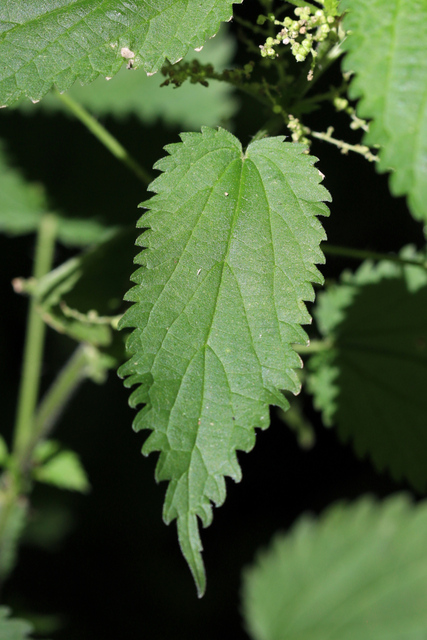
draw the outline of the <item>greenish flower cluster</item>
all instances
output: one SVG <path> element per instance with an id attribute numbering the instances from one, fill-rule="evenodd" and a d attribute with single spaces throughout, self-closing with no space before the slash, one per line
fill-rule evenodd
<path id="1" fill-rule="evenodd" d="M 274 58 L 278 56 L 275 47 L 279 45 L 290 45 L 292 53 L 297 62 L 303 62 L 311 52 L 314 59 L 317 54 L 313 44 L 322 42 L 327 39 L 336 26 L 336 19 L 330 15 L 326 15 L 324 10 L 319 9 L 312 13 L 311 7 L 297 7 L 294 11 L 296 19 L 285 17 L 283 21 L 277 20 L 273 14 L 266 16 L 259 16 L 258 20 L 258 24 L 263 24 L 268 20 L 272 22 L 276 25 L 282 27 L 275 37 L 268 37 L 264 45 L 260 45 L 261 55 L 264 57 Z"/>

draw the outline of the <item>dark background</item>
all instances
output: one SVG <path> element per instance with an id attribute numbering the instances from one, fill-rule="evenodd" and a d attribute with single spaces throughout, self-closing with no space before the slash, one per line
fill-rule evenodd
<path id="1" fill-rule="evenodd" d="M 134 412 L 127 407 L 128 393 L 114 372 L 103 387 L 85 382 L 73 400 L 54 435 L 66 445 L 79 452 L 93 487 L 88 497 L 37 485 L 32 499 L 32 533 L 21 549 L 17 568 L 4 589 L 3 599 L 18 615 L 49 624 L 56 621 L 59 630 L 45 633 L 55 640 L 109 640 L 143 638 L 154 640 L 200 638 L 207 640 L 247 638 L 241 622 L 239 595 L 242 569 L 252 561 L 258 548 L 266 545 L 277 531 L 287 529 L 303 511 L 319 512 L 338 499 L 353 498 L 367 492 L 382 496 L 402 488 L 385 475 L 377 475 L 368 461 L 357 460 L 350 446 L 340 444 L 333 430 L 324 429 L 308 398 L 302 395 L 304 407 L 316 430 L 316 444 L 310 452 L 300 449 L 293 435 L 272 409 L 272 426 L 265 432 L 258 432 L 256 448 L 249 454 L 239 454 L 244 476 L 241 485 L 227 481 L 228 495 L 225 504 L 215 512 L 212 526 L 202 532 L 208 581 L 207 595 L 199 602 L 189 571 L 179 551 L 175 526 L 165 527 L 160 516 L 166 486 L 154 484 L 155 454 L 146 459 L 139 454 L 145 434 L 135 434 L 130 427 Z M 146 197 L 139 181 L 116 161 L 80 123 L 63 115 L 45 116 L 40 113 L 30 117 L 3 109 L 0 115 L 0 136 L 6 141 L 9 154 L 28 180 L 44 183 L 51 202 L 68 213 L 132 224 L 139 218 L 138 203 Z M 320 158 L 318 166 L 326 176 L 324 184 L 332 192 L 331 217 L 323 221 L 330 243 L 387 252 L 395 251 L 408 242 L 423 246 L 422 227 L 411 218 L 404 200 L 390 197 L 387 176 L 376 174 L 374 166 L 355 154 L 345 157 L 327 143 L 313 143 L 312 153 Z M 10 284 L 13 277 L 31 275 L 34 238 L 0 238 L 2 313 L 0 379 L 2 391 L 2 432 L 8 434 L 13 422 L 25 327 L 26 300 L 13 294 Z M 130 118 L 123 122 L 105 117 L 102 122 L 147 169 L 163 154 L 162 146 L 178 140 L 178 130 L 164 128 L 161 122 L 145 129 L 139 120 Z M 75 347 L 71 340 L 48 331 L 42 385 L 45 389 Z M 235 132 L 245 145 L 265 120 L 262 110 L 254 101 L 244 102 L 235 120 Z M 334 121 L 337 136 L 350 137 L 346 118 L 326 109 L 309 117 L 308 124 L 321 131 Z M 357 262 L 331 257 L 321 269 L 327 279 L 337 278 L 344 267 L 357 268 Z M 58 245 L 54 264 L 59 264 L 76 252 Z M 129 273 L 136 249 L 129 247 Z M 338 72 L 333 69 L 324 84 L 331 83 Z"/>

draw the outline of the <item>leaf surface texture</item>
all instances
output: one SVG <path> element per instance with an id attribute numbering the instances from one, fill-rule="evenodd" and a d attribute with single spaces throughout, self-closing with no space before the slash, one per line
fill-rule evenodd
<path id="1" fill-rule="evenodd" d="M 339 285 L 332 286 L 319 295 L 314 313 L 321 333 L 332 343 L 330 348 L 311 357 L 308 368 L 311 372 L 308 381 L 308 388 L 314 395 L 315 405 L 322 411 L 325 424 L 336 424 L 340 437 L 345 441 L 351 440 L 359 456 L 368 455 L 379 470 L 388 469 L 396 480 L 405 478 L 420 491 L 425 491 L 427 484 L 427 397 L 425 391 L 427 372 L 427 274 L 423 267 L 402 266 L 389 262 L 382 262 L 375 266 L 366 262 L 354 275 L 347 273 Z M 417 255 L 408 247 L 401 256 L 417 260 Z"/>
<path id="2" fill-rule="evenodd" d="M 343 22 L 345 29 L 352 31 L 343 45 L 347 53 L 342 67 L 347 71 L 354 71 L 356 75 L 350 86 L 350 97 L 360 99 L 357 110 L 360 117 L 372 120 L 369 131 L 364 140 L 367 145 L 381 145 L 379 168 L 382 172 L 391 170 L 390 187 L 394 195 L 408 195 L 408 203 L 414 216 L 427 222 L 427 58 L 424 45 L 427 41 L 427 3 L 423 0 L 343 0 L 340 4 L 341 10 L 348 10 Z"/>
<path id="3" fill-rule="evenodd" d="M 190 48 L 198 48 L 218 31 L 220 22 L 229 20 L 232 14 L 232 2 L 228 0 L 186 0 L 158 0 L 151 2 L 143 0 L 45 0 L 29 0 L 25 2 L 6 2 L 0 6 L 0 105 L 10 105 L 24 95 L 34 101 L 42 98 L 54 85 L 61 91 L 67 90 L 77 79 L 84 85 L 100 76 L 113 77 L 124 63 L 131 61 L 134 68 L 141 67 L 149 74 L 157 72 L 167 58 L 172 64 L 182 58 Z"/>
<path id="4" fill-rule="evenodd" d="M 179 126 L 181 130 L 199 130 L 202 125 L 213 126 L 223 125 L 236 111 L 239 102 L 232 96 L 233 90 L 229 84 L 209 79 L 209 88 L 187 81 L 177 89 L 171 85 L 162 87 L 165 78 L 160 72 L 149 78 L 142 69 L 133 69 L 131 73 L 123 66 L 115 77 L 108 81 L 101 76 L 92 83 L 85 86 L 75 83 L 68 92 L 72 98 L 98 116 L 111 115 L 122 120 L 134 115 L 145 124 L 150 125 L 160 120 L 167 126 Z M 189 51 L 184 61 L 198 60 L 202 64 L 211 63 L 217 72 L 230 65 L 234 51 L 233 39 L 222 28 L 217 36 L 208 41 L 201 52 Z M 50 93 L 37 105 L 33 105 L 27 100 L 20 101 L 18 107 L 23 114 L 32 115 L 39 110 L 49 114 L 61 111 L 70 116 L 69 110 L 54 93 Z"/>
<path id="5" fill-rule="evenodd" d="M 300 385 L 294 369 L 301 366 L 291 343 L 306 344 L 307 338 L 300 325 L 311 321 L 303 301 L 314 299 L 311 282 L 323 282 L 315 264 L 324 261 L 318 245 L 325 235 L 316 215 L 327 214 L 328 193 L 319 183 L 322 177 L 313 166 L 315 158 L 305 155 L 303 146 L 283 142 L 283 138 L 269 138 L 251 143 L 244 154 L 239 141 L 229 131 L 204 128 L 201 133 L 181 134 L 182 142 L 165 147 L 170 154 L 155 166 L 164 172 L 149 187 L 156 193 L 145 205 L 150 210 L 140 220 L 139 226 L 148 228 L 137 243 L 146 249 L 136 257 L 141 267 L 132 277 L 136 285 L 126 298 L 134 303 L 122 320 L 121 327 L 136 327 L 127 344 L 132 357 L 119 371 L 129 386 L 138 385 L 131 397 L 131 405 L 146 404 L 135 419 L 134 428 L 154 430 L 143 446 L 143 452 L 161 451 L 156 471 L 156 480 L 170 480 L 163 514 L 167 524 L 177 517 L 180 545 L 202 594 L 205 584 L 197 517 L 207 526 L 212 521 L 212 502 L 219 506 L 225 499 L 224 475 L 240 481 L 236 449 L 247 451 L 254 447 L 255 427 L 268 427 L 270 403 L 287 408 L 282 389 L 298 393 Z"/>
<path id="6" fill-rule="evenodd" d="M 396 495 L 380 503 L 367 496 L 350 505 L 336 504 L 316 521 L 306 516 L 302 517 L 289 533 L 276 538 L 268 549 L 259 556 L 254 565 L 244 575 L 243 603 L 245 620 L 252 640 L 385 640 L 423 639 L 427 625 L 427 555 L 425 541 L 427 533 L 427 504 L 412 505 L 406 495 Z"/>

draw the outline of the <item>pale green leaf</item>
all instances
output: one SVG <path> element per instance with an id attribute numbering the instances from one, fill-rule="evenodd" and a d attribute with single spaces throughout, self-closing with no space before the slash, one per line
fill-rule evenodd
<path id="1" fill-rule="evenodd" d="M 78 456 L 75 452 L 68 450 L 62 450 L 46 461 L 40 466 L 34 467 L 33 476 L 37 481 L 53 485 L 59 488 L 86 493 L 90 490 L 90 485 L 85 471 Z"/>
<path id="2" fill-rule="evenodd" d="M 187 81 L 177 89 L 171 85 L 160 87 L 166 78 L 159 73 L 151 77 L 146 75 L 142 69 L 134 70 L 130 74 L 126 68 L 122 68 L 116 76 L 108 81 L 102 76 L 86 87 L 77 83 L 72 86 L 69 93 L 72 98 L 98 116 L 110 114 L 118 118 L 135 115 L 148 125 L 161 118 L 167 125 L 178 125 L 185 129 L 200 129 L 202 125 L 217 126 L 230 118 L 235 112 L 237 102 L 231 95 L 232 89 L 230 84 L 209 79 L 209 88 Z M 190 51 L 187 56 L 188 60 L 196 59 L 201 63 L 210 63 L 220 72 L 224 66 L 230 64 L 234 50 L 234 42 L 222 29 L 215 38 L 209 40 L 201 52 Z M 37 106 L 33 105 L 26 100 L 17 105 L 21 111 L 29 115 L 40 109 L 49 113 L 59 111 L 69 112 L 64 103 L 53 94 L 48 94 Z"/>
<path id="3" fill-rule="evenodd" d="M 427 272 L 423 267 L 401 266 L 384 260 L 375 267 L 366 262 L 354 275 L 345 274 L 340 284 L 329 287 L 327 291 L 319 295 L 314 314 L 321 332 L 329 344 L 326 350 L 311 357 L 309 364 L 308 390 L 313 393 L 316 407 L 322 411 L 325 425 L 335 424 L 341 438 L 345 441 L 352 440 L 358 456 L 368 455 L 379 470 L 388 469 L 396 480 L 406 479 L 423 492 L 427 486 L 427 396 L 425 389 L 427 374 Z M 418 257 L 408 248 L 402 255 L 413 260 Z"/>
<path id="4" fill-rule="evenodd" d="M 33 631 L 32 625 L 26 621 L 9 617 L 10 611 L 8 607 L 2 606 L 0 608 L 0 636 L 1 640 L 26 640 L 29 638 L 29 634 Z"/>
<path id="5" fill-rule="evenodd" d="M 183 142 L 166 147 L 170 155 L 155 165 L 164 172 L 149 188 L 157 194 L 144 204 L 151 210 L 141 218 L 139 226 L 150 228 L 137 241 L 144 249 L 135 260 L 142 266 L 132 277 L 137 284 L 126 297 L 135 303 L 125 314 L 121 327 L 136 327 L 127 344 L 132 357 L 120 370 L 128 386 L 139 385 L 131 397 L 131 405 L 147 404 L 135 419 L 134 428 L 154 430 L 144 445 L 143 452 L 161 451 L 155 478 L 170 481 L 163 514 L 167 524 L 177 517 L 180 544 L 202 595 L 205 583 L 197 516 L 206 527 L 212 520 L 212 502 L 220 506 L 226 496 L 224 475 L 240 481 L 241 473 L 235 450 L 249 451 L 255 443 L 255 427 L 266 428 L 269 422 L 269 403 L 287 408 L 288 404 L 281 390 L 299 391 L 300 385 L 295 369 L 302 365 L 291 343 L 306 344 L 307 337 L 300 325 L 311 321 L 303 301 L 315 297 L 311 282 L 323 282 L 315 264 L 324 261 L 318 245 L 325 234 L 316 216 L 329 213 L 322 201 L 331 197 L 319 183 L 322 175 L 313 166 L 315 159 L 305 154 L 303 146 L 284 142 L 282 138 L 268 138 L 251 143 L 245 153 L 236 137 L 226 131 L 203 128 L 202 133 L 181 134 Z"/>
<path id="6" fill-rule="evenodd" d="M 369 132 L 363 141 L 369 145 L 381 145 L 380 160 L 376 167 L 382 172 L 391 170 L 390 187 L 394 195 L 408 195 L 408 202 L 414 217 L 427 221 L 427 60 L 424 46 L 427 41 L 427 2 L 420 0 L 341 0 L 340 9 L 348 11 L 343 20 L 344 29 L 352 31 L 343 45 L 347 53 L 343 63 L 343 69 L 357 73 L 350 86 L 350 97 L 360 99 L 356 110 L 361 118 L 372 119 Z"/>
<path id="7" fill-rule="evenodd" d="M 100 76 L 113 77 L 124 63 L 135 68 L 140 67 L 147 73 L 152 74 L 159 70 L 166 58 L 173 64 L 181 59 L 190 48 L 199 48 L 218 31 L 220 22 L 229 20 L 232 14 L 232 0 L 189 0 L 185 1 L 157 0 L 153 3 L 145 0 L 78 0 L 28 0 L 24 2 L 10 2 L 0 5 L 0 105 L 10 105 L 24 95 L 34 101 L 41 99 L 54 85 L 61 91 L 66 91 L 77 79 L 84 85 Z"/>
<path id="8" fill-rule="evenodd" d="M 427 534 L 427 506 L 425 502 L 414 507 L 405 495 L 396 495 L 381 503 L 367 496 L 351 505 L 336 504 L 317 520 L 305 516 L 301 518 L 290 533 L 276 538 L 270 548 L 259 556 L 255 564 L 244 576 L 243 603 L 247 629 L 254 640 L 425 640 L 427 625 L 427 548 L 425 542 Z"/>
<path id="9" fill-rule="evenodd" d="M 50 211 L 42 185 L 29 183 L 23 177 L 17 168 L 13 168 L 0 142 L 0 232 L 14 236 L 36 232 L 42 215 Z M 64 244 L 82 246 L 95 243 L 106 233 L 105 228 L 100 222 L 93 220 L 68 218 L 58 213 L 58 227 L 57 236 Z"/>
<path id="10" fill-rule="evenodd" d="M 336 16 L 340 14 L 339 5 L 339 0 L 324 0 L 324 8 L 326 15 Z"/>

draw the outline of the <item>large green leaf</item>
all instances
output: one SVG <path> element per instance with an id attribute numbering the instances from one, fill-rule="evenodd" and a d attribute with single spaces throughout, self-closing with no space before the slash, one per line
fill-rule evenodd
<path id="1" fill-rule="evenodd" d="M 337 504 L 317 521 L 304 516 L 287 535 L 278 537 L 267 551 L 259 556 L 254 566 L 245 575 L 243 595 L 244 613 L 250 636 L 255 640 L 421 640 L 426 637 L 427 621 L 427 548 L 425 542 L 427 534 L 427 503 L 413 506 L 405 495 L 396 495 L 380 504 L 368 496 L 351 505 Z"/>
<path id="2" fill-rule="evenodd" d="M 84 85 L 100 76 L 113 77 L 125 61 L 134 68 L 142 67 L 146 73 L 153 74 L 161 67 L 166 58 L 173 64 L 182 58 L 190 48 L 198 48 L 218 31 L 220 22 L 230 19 L 232 12 L 232 0 L 189 0 L 185 2 L 174 0 L 157 0 L 153 2 L 138 0 L 127 2 L 120 0 L 28 0 L 24 2 L 10 2 L 0 4 L 0 105 L 10 105 L 24 95 L 34 101 L 41 99 L 54 85 L 61 91 L 67 90 L 77 79 Z"/>
<path id="3" fill-rule="evenodd" d="M 321 333 L 330 343 L 328 349 L 312 357 L 308 363 L 312 372 L 308 380 L 308 388 L 314 395 L 315 405 L 322 410 L 325 425 L 336 424 L 340 437 L 345 441 L 351 439 L 359 456 L 369 455 L 379 470 L 388 469 L 396 480 L 405 478 L 421 491 L 427 488 L 427 395 L 425 391 L 427 376 L 427 271 L 422 267 L 402 266 L 389 262 L 381 262 L 375 267 L 368 263 L 363 264 L 355 275 L 345 274 L 340 285 L 330 286 L 327 291 L 319 295 L 315 316 Z M 416 260 L 416 255 L 407 249 L 403 255 Z"/>
<path id="4" fill-rule="evenodd" d="M 381 171 L 393 171 L 390 180 L 391 191 L 395 195 L 408 195 L 408 202 L 414 216 L 427 222 L 427 57 L 424 52 L 427 41 L 427 2 L 423 0 L 342 0 L 340 6 L 342 10 L 348 10 L 343 22 L 345 29 L 352 31 L 343 46 L 348 52 L 343 63 L 343 69 L 357 73 L 350 86 L 351 98 L 361 98 L 357 107 L 358 116 L 372 120 L 369 131 L 364 140 L 367 145 L 381 145 L 380 160 L 376 167 Z"/>
<path id="5" fill-rule="evenodd" d="M 283 138 L 268 138 L 251 143 L 244 154 L 238 140 L 227 131 L 204 128 L 201 133 L 181 134 L 183 142 L 165 147 L 170 154 L 155 166 L 165 172 L 149 187 L 157 194 L 144 204 L 151 210 L 141 218 L 139 226 L 149 228 L 137 242 L 146 249 L 135 260 L 143 266 L 132 277 L 137 284 L 126 297 L 135 303 L 125 314 L 121 327 L 136 327 L 127 344 L 132 357 L 119 371 L 128 386 L 139 385 L 131 397 L 131 405 L 146 404 L 135 419 L 134 428 L 154 430 L 143 446 L 143 452 L 161 451 L 156 471 L 156 480 L 170 480 L 164 508 L 164 519 L 168 523 L 177 517 L 180 544 L 202 595 L 205 585 L 197 516 L 206 527 L 212 520 L 212 501 L 218 506 L 225 500 L 225 475 L 240 481 L 241 473 L 235 450 L 249 451 L 254 445 L 256 427 L 267 428 L 269 421 L 268 405 L 289 406 L 281 390 L 299 391 L 300 385 L 294 369 L 301 366 L 291 343 L 306 343 L 307 337 L 300 325 L 311 321 L 303 302 L 315 297 L 311 283 L 323 281 L 314 263 L 324 261 L 318 245 L 325 233 L 315 215 L 327 214 L 328 192 L 320 185 L 321 175 L 312 165 L 316 159 L 305 154 L 303 146 L 283 142 Z"/>
<path id="6" fill-rule="evenodd" d="M 222 124 L 234 114 L 238 103 L 232 95 L 232 88 L 230 84 L 213 80 L 209 80 L 209 88 L 187 81 L 178 89 L 171 85 L 162 87 L 165 77 L 159 73 L 153 76 L 147 76 L 142 69 L 133 70 L 131 74 L 124 66 L 115 77 L 108 82 L 104 77 L 100 77 L 89 85 L 83 86 L 77 83 L 70 88 L 69 95 L 98 116 L 110 114 L 120 119 L 134 115 L 148 125 L 160 119 L 168 125 L 179 125 L 181 129 L 194 130 L 200 129 L 202 125 L 215 126 Z M 188 60 L 196 59 L 202 64 L 211 63 L 218 72 L 230 64 L 234 50 L 234 42 L 222 28 L 215 38 L 210 39 L 201 52 L 190 51 L 187 56 Z M 25 99 L 17 105 L 23 113 L 34 114 L 39 109 L 49 113 L 61 110 L 70 113 L 65 104 L 54 94 L 50 93 L 36 106 Z"/>

